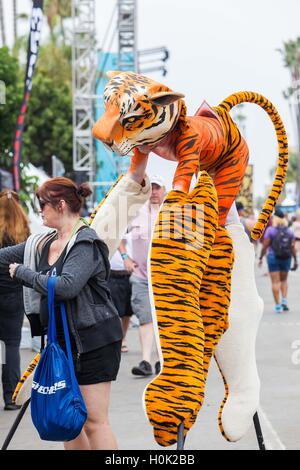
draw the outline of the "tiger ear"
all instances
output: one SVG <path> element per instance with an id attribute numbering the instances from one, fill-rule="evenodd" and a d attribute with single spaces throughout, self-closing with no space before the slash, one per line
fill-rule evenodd
<path id="1" fill-rule="evenodd" d="M 179 93 L 171 91 L 164 91 L 162 92 L 158 92 L 153 94 L 148 97 L 149 101 L 154 104 L 160 106 L 164 106 L 169 105 L 180 99 L 184 98 L 184 95 L 181 93 Z"/>
<path id="2" fill-rule="evenodd" d="M 106 72 L 106 76 L 110 79 L 111 79 L 118 75 L 122 73 L 123 72 L 119 71 L 111 70 L 113 71 L 108 71 Z"/>

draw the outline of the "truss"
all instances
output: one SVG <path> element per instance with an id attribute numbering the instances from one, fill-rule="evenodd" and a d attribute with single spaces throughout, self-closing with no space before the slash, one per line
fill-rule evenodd
<path id="1" fill-rule="evenodd" d="M 93 140 L 91 131 L 94 121 L 94 94 L 95 86 L 96 56 L 95 11 L 95 0 L 73 0 L 72 5 L 73 31 L 72 58 L 72 77 L 73 99 L 73 167 L 75 171 L 83 171 L 88 173 L 90 181 L 94 181 L 95 169 L 95 160 Z"/>
<path id="2" fill-rule="evenodd" d="M 118 0 L 118 70 L 126 70 L 137 71 L 137 57 L 136 34 L 136 0 Z"/>

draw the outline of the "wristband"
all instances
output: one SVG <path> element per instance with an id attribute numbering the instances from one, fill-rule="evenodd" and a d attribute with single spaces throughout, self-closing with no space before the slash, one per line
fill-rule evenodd
<path id="1" fill-rule="evenodd" d="M 125 260 L 129 258 L 129 255 L 126 253 L 121 253 L 121 256 L 123 260 Z"/>

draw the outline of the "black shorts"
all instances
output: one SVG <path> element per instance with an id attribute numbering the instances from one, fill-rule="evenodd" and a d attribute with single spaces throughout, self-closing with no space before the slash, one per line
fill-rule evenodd
<path id="1" fill-rule="evenodd" d="M 121 355 L 121 341 L 118 341 L 92 351 L 86 353 L 82 353 L 78 362 L 76 352 L 73 357 L 76 377 L 79 385 L 90 385 L 105 382 L 115 381 L 119 370 Z"/>
<path id="2" fill-rule="evenodd" d="M 134 315 L 131 307 L 131 285 L 129 281 L 130 276 L 128 273 L 124 274 L 112 271 L 108 282 L 108 286 L 111 293 L 112 299 L 120 317 L 129 316 Z"/>
<path id="3" fill-rule="evenodd" d="M 75 371 L 77 379 L 79 385 L 90 385 L 102 382 L 109 382 L 116 380 L 119 370 L 121 358 L 121 347 L 122 341 L 117 341 L 116 343 L 112 343 L 95 350 L 80 355 L 79 365 L 76 357 L 75 362 Z M 76 370 L 77 366 L 79 370 Z"/>
<path id="4" fill-rule="evenodd" d="M 121 357 L 121 347 L 122 341 L 118 341 L 85 353 L 81 353 L 78 359 L 76 344 L 73 336 L 70 336 L 71 348 L 75 373 L 79 385 L 89 385 L 104 382 L 108 382 L 116 380 L 119 369 Z M 59 328 L 57 331 L 57 340 L 67 357 L 66 345 L 63 330 Z"/>

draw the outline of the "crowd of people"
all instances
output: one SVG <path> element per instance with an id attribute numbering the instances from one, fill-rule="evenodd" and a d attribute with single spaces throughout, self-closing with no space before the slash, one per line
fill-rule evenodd
<path id="1" fill-rule="evenodd" d="M 43 223 L 51 232 L 30 236 L 28 220 L 15 192 L 8 190 L 0 192 L 0 337 L 6 347 L 6 363 L 2 367 L 2 379 L 5 410 L 15 410 L 19 407 L 13 403 L 12 396 L 20 376 L 20 356 L 19 351 L 24 313 L 23 301 L 33 336 L 43 336 L 46 332 L 48 321 L 47 298 L 47 281 L 49 275 L 57 275 L 55 313 L 57 328 L 57 340 L 65 351 L 66 347 L 58 301 L 63 300 L 66 304 L 73 359 L 76 370 L 76 377 L 86 405 L 88 417 L 81 434 L 74 440 L 64 444 L 66 449 L 117 449 L 117 443 L 110 426 L 108 416 L 111 382 L 117 378 L 122 353 L 128 352 L 127 333 L 133 314 L 138 321 L 141 355 L 140 363 L 132 365 L 132 374 L 147 377 L 160 372 L 160 363 L 155 342 L 148 282 L 148 258 L 152 233 L 159 210 L 166 194 L 166 186 L 162 177 L 156 174 L 148 182 L 149 197 L 129 224 L 122 240 L 112 253 L 102 239 L 96 224 L 92 229 L 81 216 L 82 208 L 91 191 L 87 184 L 78 185 L 66 178 L 53 178 L 45 182 L 36 193 Z M 297 268 L 297 254 L 300 248 L 300 212 L 290 224 L 284 213 L 277 209 L 263 239 L 259 262 L 266 256 L 271 278 L 276 312 L 288 311 L 287 290 L 288 271 Z M 142 170 L 138 175 L 130 175 L 141 190 L 145 187 L 145 175 Z M 246 232 L 251 232 L 244 222 L 242 205 L 236 205 Z"/>
<path id="2" fill-rule="evenodd" d="M 274 307 L 275 313 L 289 312 L 289 307 L 287 298 L 288 292 L 288 278 L 289 272 L 297 270 L 298 266 L 298 258 L 300 250 L 300 209 L 294 213 L 290 214 L 277 207 L 269 222 L 262 239 L 256 243 L 256 250 L 258 258 L 258 266 L 262 268 L 264 258 L 266 258 L 268 269 L 268 273 L 270 277 L 275 305 Z M 236 205 L 240 219 L 248 236 L 251 240 L 250 234 L 255 222 L 255 216 L 248 216 L 242 203 L 237 201 Z M 261 243 L 261 249 L 258 247 Z"/>

